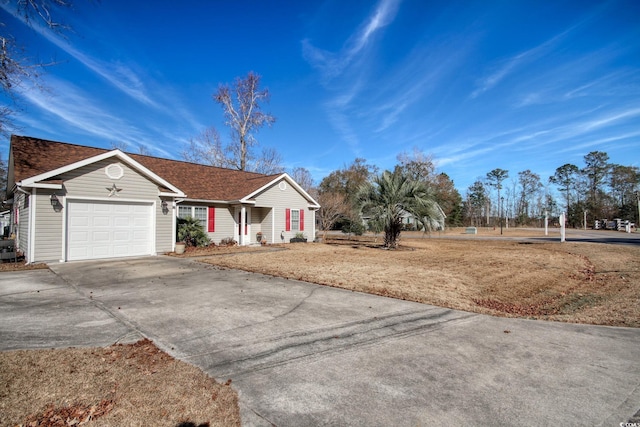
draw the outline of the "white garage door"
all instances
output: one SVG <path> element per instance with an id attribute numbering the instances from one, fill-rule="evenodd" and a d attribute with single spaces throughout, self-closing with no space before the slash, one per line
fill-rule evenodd
<path id="1" fill-rule="evenodd" d="M 67 218 L 67 260 L 78 260 L 148 255 L 152 254 L 152 205 L 140 203 L 90 202 L 70 201 L 68 205 Z"/>

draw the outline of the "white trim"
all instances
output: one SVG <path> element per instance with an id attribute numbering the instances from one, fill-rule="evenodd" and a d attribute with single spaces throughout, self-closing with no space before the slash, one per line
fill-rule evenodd
<path id="1" fill-rule="evenodd" d="M 244 203 L 253 203 L 249 199 L 254 196 L 272 186 L 279 180 L 284 179 L 302 195 L 310 204 L 309 208 L 320 208 L 320 205 L 301 187 L 286 173 L 283 173 L 273 180 L 238 201 Z"/>
<path id="2" fill-rule="evenodd" d="M 61 216 L 62 225 L 61 228 L 62 229 L 61 244 L 60 262 L 66 262 L 67 258 L 66 253 L 67 253 L 66 249 L 67 243 L 67 215 L 68 211 L 67 202 L 68 197 L 63 195 L 61 201 L 63 208 L 63 212 Z"/>
<path id="3" fill-rule="evenodd" d="M 87 201 L 108 202 L 113 202 L 118 203 L 122 202 L 142 204 L 148 204 L 155 203 L 155 201 L 150 199 L 141 199 L 123 198 L 117 197 L 119 198 L 101 197 L 85 196 L 81 195 L 73 196 L 69 195 L 65 198 L 70 201 L 74 201 L 83 200 Z"/>
<path id="4" fill-rule="evenodd" d="M 158 206 L 158 202 L 159 201 L 155 200 L 152 202 L 152 206 L 150 210 L 150 219 L 152 231 L 151 253 L 152 257 L 158 255 L 156 238 L 157 238 L 157 231 L 158 209 L 157 211 Z"/>
<path id="5" fill-rule="evenodd" d="M 240 225 L 238 232 L 241 240 L 239 241 L 239 245 L 242 246 L 246 245 L 245 238 L 247 234 L 246 223 L 246 217 L 247 213 L 245 205 L 241 206 Z"/>
<path id="6" fill-rule="evenodd" d="M 178 197 L 186 197 L 183 192 L 130 157 L 118 149 L 115 149 L 96 156 L 90 157 L 74 163 L 22 180 L 18 185 L 26 186 L 30 186 L 36 183 L 79 168 L 107 159 L 114 157 L 118 159 L 139 171 L 148 178 L 175 192 Z"/>
<path id="7" fill-rule="evenodd" d="M 158 196 L 161 197 L 183 197 L 186 195 L 182 194 L 166 192 L 159 192 Z"/>
<path id="8" fill-rule="evenodd" d="M 32 263 L 35 258 L 35 229 L 36 207 L 36 200 L 37 190 L 34 188 L 29 198 L 28 219 L 28 243 L 28 255 L 27 263 Z"/>
<path id="9" fill-rule="evenodd" d="M 58 184 L 38 183 L 27 185 L 23 185 L 28 188 L 32 188 L 51 189 L 58 190 L 63 188 L 62 184 Z"/>
<path id="10" fill-rule="evenodd" d="M 232 202 L 221 200 L 217 200 L 199 199 L 195 199 L 185 198 L 180 201 L 181 202 L 201 203 L 214 204 L 231 204 Z"/>
<path id="11" fill-rule="evenodd" d="M 172 252 L 175 252 L 175 246 L 177 238 L 177 203 L 175 199 L 174 199 L 171 204 L 172 210 L 170 213 L 173 217 L 172 222 L 172 241 L 171 246 Z"/>

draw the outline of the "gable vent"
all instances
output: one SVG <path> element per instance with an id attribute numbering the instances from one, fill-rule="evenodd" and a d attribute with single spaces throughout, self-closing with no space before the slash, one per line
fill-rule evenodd
<path id="1" fill-rule="evenodd" d="M 115 179 L 116 180 L 121 178 L 124 174 L 124 170 L 121 165 L 116 163 L 117 164 L 112 164 L 106 167 L 105 170 L 106 175 L 111 179 Z"/>

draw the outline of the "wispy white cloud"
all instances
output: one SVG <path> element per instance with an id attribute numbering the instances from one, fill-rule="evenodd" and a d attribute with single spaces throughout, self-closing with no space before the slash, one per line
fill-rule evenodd
<path id="1" fill-rule="evenodd" d="M 635 118 L 640 117 L 640 108 L 633 108 L 629 109 L 622 109 L 615 111 L 607 111 L 596 116 L 587 113 L 585 118 L 575 118 L 565 121 L 557 120 L 557 126 L 551 126 L 541 129 L 537 135 L 532 136 L 531 140 L 538 136 L 543 136 L 543 138 L 532 146 L 538 148 L 547 145 L 561 143 L 565 146 L 581 146 L 586 138 L 590 141 L 587 145 L 595 145 L 590 143 L 598 138 L 598 132 L 605 130 L 611 132 L 615 126 L 626 122 L 633 123 Z"/>
<path id="2" fill-rule="evenodd" d="M 346 41 L 340 51 L 335 53 L 314 46 L 309 39 L 302 40 L 302 46 L 303 56 L 311 65 L 319 70 L 322 74 L 323 81 L 328 82 L 334 78 L 342 74 L 345 70 L 363 50 L 366 46 L 370 44 L 371 39 L 377 31 L 391 23 L 397 11 L 399 4 L 399 0 L 380 0 L 374 11 Z"/>
<path id="3" fill-rule="evenodd" d="M 94 136 L 109 142 L 127 144 L 131 147 L 144 146 L 164 156 L 170 156 L 169 152 L 160 147 L 157 140 L 145 130 L 139 128 L 134 124 L 125 120 L 119 115 L 112 114 L 104 108 L 100 107 L 94 98 L 71 84 L 49 77 L 46 83 L 53 88 L 54 93 L 44 93 L 34 88 L 25 90 L 21 95 L 31 104 L 39 109 L 47 115 L 53 116 L 65 123 L 76 131 Z"/>
<path id="4" fill-rule="evenodd" d="M 634 79 L 634 75 L 638 75 L 637 70 L 619 70 L 603 75 L 598 75 L 596 79 L 582 80 L 579 86 L 568 87 L 562 96 L 566 99 L 572 99 L 580 97 L 584 97 L 596 94 L 610 94 L 616 88 L 624 90 L 625 94 L 629 95 L 629 89 L 633 89 L 629 83 Z M 636 93 L 640 92 L 638 87 L 635 88 Z M 584 67 L 584 61 L 581 61 L 583 69 Z"/>
<path id="5" fill-rule="evenodd" d="M 428 110 L 435 109 L 434 100 L 429 101 L 431 95 L 447 86 L 447 80 L 464 62 L 474 41 L 453 39 L 443 44 L 434 43 L 414 49 L 390 72 L 385 74 L 380 82 L 376 82 L 372 84 L 376 89 L 369 92 L 375 94 L 370 105 L 364 105 L 367 117 L 371 117 L 376 124 L 373 128 L 376 133 L 380 133 L 403 121 L 402 116 L 407 110 L 411 110 L 421 102 L 428 102 Z M 443 97 L 439 96 L 437 101 L 443 103 Z M 415 133 L 415 126 L 411 132 Z"/>
<path id="6" fill-rule="evenodd" d="M 39 32 L 48 40 L 80 62 L 88 68 L 106 80 L 113 86 L 131 98 L 143 104 L 156 108 L 161 108 L 160 104 L 154 100 L 148 95 L 142 79 L 131 67 L 119 62 L 110 62 L 97 59 L 80 51 L 74 47 L 65 40 L 50 32 L 44 31 Z"/>
<path id="7" fill-rule="evenodd" d="M 492 73 L 480 80 L 475 90 L 471 93 L 470 98 L 475 98 L 492 89 L 511 74 L 524 65 L 540 58 L 552 51 L 555 46 L 573 30 L 575 25 L 548 40 L 534 47 L 502 61 Z"/>
<path id="8" fill-rule="evenodd" d="M 359 137 L 352 124 L 353 120 L 352 107 L 360 92 L 364 88 L 362 64 L 366 63 L 366 57 L 367 47 L 373 46 L 372 39 L 378 31 L 392 22 L 396 14 L 399 4 L 399 0 L 380 0 L 373 11 L 347 39 L 339 52 L 330 52 L 312 45 L 310 40 L 306 39 L 302 41 L 303 56 L 310 64 L 320 72 L 321 81 L 325 84 L 331 83 L 331 89 L 337 94 L 324 105 L 329 121 L 342 140 L 346 142 L 356 154 L 359 150 Z"/>
<path id="9" fill-rule="evenodd" d="M 637 147 L 637 138 L 640 137 L 640 130 L 635 132 L 631 132 L 619 134 L 614 135 L 595 139 L 590 139 L 586 142 L 577 144 L 576 143 L 568 145 L 561 149 L 556 152 L 560 154 L 563 153 L 579 151 L 580 152 L 583 150 L 588 149 L 594 147 L 600 147 L 604 144 L 608 144 L 614 142 L 618 145 L 620 141 L 624 141 L 626 140 L 633 139 L 632 143 Z"/>
<path id="10" fill-rule="evenodd" d="M 605 127 L 620 121 L 624 121 L 626 119 L 640 116 L 640 108 L 631 108 L 633 109 L 615 112 L 592 119 L 594 120 L 587 121 L 576 126 L 576 133 L 586 133 L 600 128 Z"/>

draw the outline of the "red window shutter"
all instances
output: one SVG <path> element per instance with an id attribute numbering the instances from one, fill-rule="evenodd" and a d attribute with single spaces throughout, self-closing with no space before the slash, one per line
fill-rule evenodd
<path id="1" fill-rule="evenodd" d="M 215 207 L 211 206 L 209 207 L 208 208 L 208 232 L 215 232 Z"/>
<path id="2" fill-rule="evenodd" d="M 300 209 L 299 214 L 299 219 L 300 223 L 299 227 L 300 231 L 304 231 L 304 210 L 302 209 Z"/>
<path id="3" fill-rule="evenodd" d="M 291 229 L 291 211 L 288 207 L 285 211 L 285 229 L 286 231 L 290 231 Z"/>

